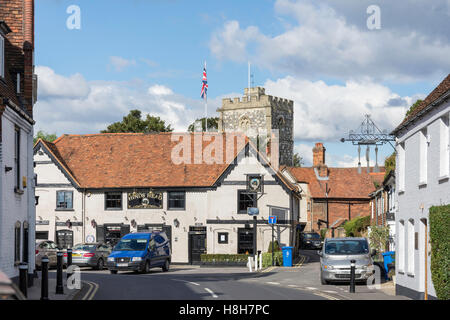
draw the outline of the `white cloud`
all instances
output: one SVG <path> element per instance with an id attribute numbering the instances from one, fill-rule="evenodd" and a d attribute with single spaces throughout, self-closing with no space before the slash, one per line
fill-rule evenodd
<path id="1" fill-rule="evenodd" d="M 158 95 L 156 96 L 163 95 L 172 95 L 173 93 L 173 91 L 169 88 L 165 86 L 161 85 L 152 85 L 148 90 L 148 92 L 152 95 Z"/>
<path id="2" fill-rule="evenodd" d="M 130 66 L 134 66 L 136 65 L 136 61 L 134 60 L 128 60 L 122 57 L 116 56 L 111 56 L 110 59 L 110 64 L 114 69 L 115 71 L 120 72 Z"/>
<path id="3" fill-rule="evenodd" d="M 66 97 L 74 99 L 81 99 L 87 97 L 90 92 L 90 88 L 87 82 L 81 74 L 77 73 L 69 77 L 64 77 L 55 73 L 52 69 L 44 66 L 37 66 L 35 71 L 38 76 L 39 85 L 38 86 L 38 96 L 43 96 L 56 98 L 61 97 Z"/>
<path id="4" fill-rule="evenodd" d="M 188 127 L 195 119 L 203 116 L 204 105 L 200 99 L 194 100 L 175 93 L 169 88 L 158 84 L 149 87 L 139 81 L 127 82 L 103 81 L 92 81 L 88 82 L 79 74 L 67 77 L 57 74 L 49 67 L 37 66 L 36 71 L 39 78 L 39 96 L 35 108 L 36 130 L 42 130 L 60 135 L 65 133 L 70 134 L 80 134 L 97 133 L 113 122 L 119 121 L 133 109 L 140 109 L 144 115 L 149 114 L 160 117 L 169 124 L 177 131 L 186 131 Z M 210 112 L 220 106 L 220 98 L 208 100 Z"/>
<path id="5" fill-rule="evenodd" d="M 221 29 L 216 31 L 211 37 L 210 49 L 213 54 L 220 59 L 240 62 L 250 60 L 262 67 L 275 71 L 281 71 L 303 77 L 319 75 L 344 79 L 363 79 L 368 77 L 379 80 L 409 81 L 419 79 L 427 79 L 445 76 L 450 68 L 450 44 L 442 34 L 436 35 L 420 29 L 392 28 L 386 22 L 380 30 L 373 31 L 348 21 L 344 15 L 336 11 L 331 5 L 310 0 L 298 1 L 278 0 L 275 5 L 276 14 L 295 20 L 293 24 L 286 24 L 285 31 L 275 36 L 263 34 L 257 26 L 241 27 L 238 21 L 226 21 Z M 365 9 L 361 11 L 360 20 L 365 21 L 367 17 Z"/>
<path id="6" fill-rule="evenodd" d="M 266 93 L 275 96 L 282 97 L 294 100 L 294 136 L 296 140 L 317 142 L 322 141 L 337 141 L 348 134 L 349 130 L 356 130 L 364 119 L 364 114 L 369 114 L 380 129 L 392 130 L 400 123 L 406 113 L 406 105 L 411 105 L 418 97 L 402 97 L 391 91 L 388 87 L 369 81 L 348 81 L 343 85 L 328 85 L 322 81 L 309 81 L 288 76 L 275 81 L 267 80 L 265 84 Z"/>

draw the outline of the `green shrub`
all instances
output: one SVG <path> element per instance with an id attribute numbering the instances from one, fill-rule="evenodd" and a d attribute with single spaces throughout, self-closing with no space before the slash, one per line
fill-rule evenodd
<path id="1" fill-rule="evenodd" d="M 276 239 L 274 242 L 274 252 L 276 252 L 280 251 L 280 247 L 278 242 Z M 271 253 L 272 251 L 272 240 L 269 244 L 267 252 Z"/>
<path id="2" fill-rule="evenodd" d="M 345 232 L 347 237 L 357 237 L 361 236 L 362 232 L 367 229 L 367 228 L 370 224 L 370 216 L 359 216 L 361 217 L 356 217 L 353 219 L 349 221 L 347 221 L 344 225 Z"/>
<path id="3" fill-rule="evenodd" d="M 328 230 L 329 229 L 325 228 L 320 230 L 320 235 L 322 240 L 325 239 L 326 234 Z"/>
<path id="4" fill-rule="evenodd" d="M 267 252 L 269 253 L 265 253 L 261 254 L 263 255 L 262 263 L 263 267 L 267 267 L 272 266 L 272 253 L 270 252 L 271 253 Z M 283 259 L 282 252 L 280 251 L 276 252 L 274 252 L 274 258 L 275 264 L 276 266 L 280 266 L 283 265 Z"/>
<path id="5" fill-rule="evenodd" d="M 201 254 L 200 258 L 202 263 L 203 262 L 247 262 L 248 260 L 249 255 L 243 254 Z"/>
<path id="6" fill-rule="evenodd" d="M 382 259 L 381 254 L 381 253 L 386 251 L 386 248 L 389 241 L 389 226 L 372 226 L 369 235 L 369 240 L 371 249 L 376 249 L 378 254 L 377 254 L 381 260 Z"/>
<path id="7" fill-rule="evenodd" d="M 430 208 L 429 220 L 430 226 L 431 254 L 431 267 L 432 280 L 438 299 L 443 300 L 450 300 L 450 205 L 445 206 L 435 206 Z"/>

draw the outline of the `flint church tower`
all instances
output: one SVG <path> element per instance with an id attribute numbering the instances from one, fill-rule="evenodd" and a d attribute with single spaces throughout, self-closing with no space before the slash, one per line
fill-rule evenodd
<path id="1" fill-rule="evenodd" d="M 245 88 L 244 93 L 244 97 L 231 99 L 227 98 L 222 100 L 222 107 L 217 110 L 220 114 L 218 128 L 219 132 L 244 132 L 251 138 L 259 137 L 258 141 L 262 140 L 266 141 L 267 137 L 271 136 L 274 129 L 279 129 L 279 165 L 293 166 L 293 101 L 286 99 L 271 96 L 265 94 L 265 89 L 261 87 L 255 87 L 253 88 Z"/>

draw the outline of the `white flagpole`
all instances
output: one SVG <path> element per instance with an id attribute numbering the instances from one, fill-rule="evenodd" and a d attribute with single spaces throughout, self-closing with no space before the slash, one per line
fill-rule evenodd
<path id="1" fill-rule="evenodd" d="M 207 91 L 205 87 L 206 92 L 205 93 L 205 132 L 208 132 L 207 121 Z M 204 63 L 205 73 L 206 71 L 206 59 Z"/>

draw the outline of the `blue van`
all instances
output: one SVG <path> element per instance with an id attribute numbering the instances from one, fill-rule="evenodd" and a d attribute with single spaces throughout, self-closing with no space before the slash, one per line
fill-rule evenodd
<path id="1" fill-rule="evenodd" d="M 168 271 L 171 261 L 171 253 L 170 242 L 165 232 L 159 232 L 155 231 L 144 233 L 144 232 L 128 234 L 121 238 L 108 257 L 107 262 L 107 266 L 111 273 L 115 274 L 119 271 L 134 271 L 144 273 L 148 273 L 150 268 L 157 267 L 161 267 L 163 271 Z"/>

